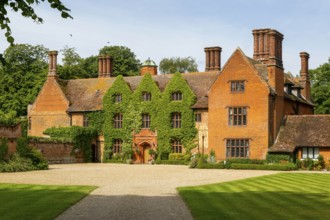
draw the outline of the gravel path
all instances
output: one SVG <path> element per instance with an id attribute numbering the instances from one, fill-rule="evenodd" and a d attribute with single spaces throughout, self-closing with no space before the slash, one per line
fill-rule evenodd
<path id="1" fill-rule="evenodd" d="M 69 164 L 65 165 L 51 165 L 49 171 L 38 171 L 19 173 L 0 173 L 0 183 L 21 183 L 38 184 L 61 185 L 91 185 L 99 187 L 88 196 L 67 210 L 58 217 L 57 220 L 76 219 L 121 219 L 141 219 L 145 220 L 152 219 L 192 219 L 191 214 L 180 197 L 176 192 L 176 188 L 180 186 L 188 186 L 222 182 L 277 173 L 274 171 L 251 171 L 229 170 L 212 170 L 190 169 L 186 166 L 164 165 L 135 165 L 113 164 Z"/>

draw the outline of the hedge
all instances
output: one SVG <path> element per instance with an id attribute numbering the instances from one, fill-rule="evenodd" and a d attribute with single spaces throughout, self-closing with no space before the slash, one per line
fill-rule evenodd
<path id="1" fill-rule="evenodd" d="M 219 162 L 221 163 L 214 163 L 216 164 L 208 163 L 197 166 L 198 169 L 224 169 L 225 167 L 223 162 Z"/>
<path id="2" fill-rule="evenodd" d="M 160 164 L 175 165 L 187 165 L 188 163 L 186 161 L 182 160 L 156 160 L 156 164 Z"/>
<path id="3" fill-rule="evenodd" d="M 274 164 L 270 165 L 262 164 L 237 164 L 233 163 L 232 165 L 231 163 L 231 169 L 236 169 L 253 170 L 276 170 L 283 171 L 296 170 L 298 169 L 296 165 L 294 164 Z"/>

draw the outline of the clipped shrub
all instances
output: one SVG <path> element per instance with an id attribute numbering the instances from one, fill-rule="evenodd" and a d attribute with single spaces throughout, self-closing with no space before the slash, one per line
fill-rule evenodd
<path id="1" fill-rule="evenodd" d="M 266 160 L 252 159 L 227 159 L 225 162 L 225 168 L 230 169 L 232 164 L 266 164 Z"/>
<path id="2" fill-rule="evenodd" d="M 206 164 L 207 164 L 207 162 L 204 156 L 202 154 L 198 159 L 197 168 L 201 168 L 202 167 Z"/>
<path id="3" fill-rule="evenodd" d="M 224 169 L 225 167 L 223 162 L 218 162 L 220 163 L 207 163 L 197 167 L 199 168 L 197 169 Z"/>
<path id="4" fill-rule="evenodd" d="M 185 160 L 184 154 L 180 153 L 170 153 L 169 156 L 169 160 Z"/>
<path id="5" fill-rule="evenodd" d="M 231 163 L 231 169 L 257 170 L 271 170 L 282 171 L 297 170 L 298 168 L 296 165 L 291 163 L 287 164 L 237 164 L 233 163 L 232 165 Z"/>
<path id="6" fill-rule="evenodd" d="M 323 155 L 319 155 L 318 158 L 317 166 L 321 169 L 325 169 L 325 165 L 326 167 L 325 162 Z"/>
<path id="7" fill-rule="evenodd" d="M 175 165 L 188 165 L 186 164 L 188 163 L 183 160 L 159 160 L 161 161 L 156 161 L 156 164 L 160 164 Z"/>
<path id="8" fill-rule="evenodd" d="M 291 158 L 290 154 L 282 154 L 268 153 L 266 157 L 267 164 L 268 163 L 276 163 L 291 162 L 292 159 Z"/>
<path id="9" fill-rule="evenodd" d="M 198 159 L 197 158 L 193 158 L 190 162 L 189 164 L 189 168 L 196 168 L 198 163 Z"/>

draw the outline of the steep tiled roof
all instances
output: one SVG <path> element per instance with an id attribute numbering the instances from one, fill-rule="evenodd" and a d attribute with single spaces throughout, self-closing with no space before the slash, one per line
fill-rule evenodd
<path id="1" fill-rule="evenodd" d="M 111 86 L 115 79 L 116 78 L 92 78 L 88 79 L 62 80 L 58 79 L 58 82 L 66 96 L 70 102 L 69 112 L 89 111 L 102 110 L 102 101 L 103 97 L 106 92 Z M 208 106 L 207 92 L 210 87 L 215 80 L 219 72 L 199 72 L 197 73 L 189 73 L 183 74 L 184 79 L 185 79 L 196 96 L 197 98 L 196 102 L 193 108 L 207 108 Z M 167 84 L 173 76 L 173 74 L 165 74 L 163 75 L 157 75 L 152 77 L 158 86 L 161 92 L 164 90 Z M 142 79 L 142 76 L 132 76 L 124 78 L 125 80 L 133 92 L 138 86 Z"/>
<path id="2" fill-rule="evenodd" d="M 281 128 L 277 138 L 274 145 L 268 150 L 271 152 L 294 152 L 296 147 L 330 147 L 330 115 L 291 115 L 286 117 L 284 124 Z"/>

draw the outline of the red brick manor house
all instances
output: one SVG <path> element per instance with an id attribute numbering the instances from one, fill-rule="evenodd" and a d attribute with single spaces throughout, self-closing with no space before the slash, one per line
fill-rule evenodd
<path id="1" fill-rule="evenodd" d="M 254 49 L 253 57 L 247 57 L 240 48 L 235 50 L 225 64 L 221 66 L 221 47 L 205 47 L 206 60 L 204 72 L 188 73 L 182 74 L 184 84 L 188 85 L 196 100 L 186 109 L 194 113 L 194 125 L 197 130 L 195 139 L 197 147 L 192 150 L 208 153 L 214 149 L 217 160 L 224 160 L 228 158 L 241 158 L 264 159 L 268 152 L 297 154 L 299 158 L 309 157 L 316 158 L 320 153 L 326 158 L 330 157 L 329 116 L 313 115 L 313 106 L 308 68 L 309 53 L 300 52 L 301 65 L 300 76 L 295 78 L 284 72 L 282 56 L 282 48 L 283 34 L 273 29 L 253 29 Z M 64 80 L 58 78 L 56 73 L 57 57 L 57 52 L 53 51 L 49 53 L 49 71 L 46 82 L 34 102 L 28 107 L 29 129 L 29 136 L 44 136 L 43 131 L 48 128 L 55 126 L 67 127 L 72 125 L 87 126 L 87 120 L 86 113 L 103 110 L 103 97 L 114 84 L 117 77 L 112 77 L 112 59 L 107 56 L 99 56 L 99 78 Z M 141 117 L 141 130 L 132 136 L 132 147 L 140 149 L 141 154 L 135 156 L 134 160 L 138 163 L 146 163 L 150 157 L 148 150 L 160 148 L 161 129 L 156 127 L 150 130 L 150 122 L 155 119 L 145 112 Z M 161 96 L 168 92 L 168 88 L 176 76 L 172 74 L 157 74 L 157 67 L 154 62 L 149 60 L 142 64 L 140 76 L 123 77 L 125 82 L 132 94 L 137 91 L 146 74 L 150 75 Z M 168 118 L 173 129 L 183 129 L 185 112 L 170 112 Z M 104 153 L 104 135 L 99 136 L 93 147 L 93 154 L 95 161 L 101 161 Z M 179 139 L 171 139 L 167 141 L 172 145 L 172 152 L 184 153 L 186 149 L 185 143 Z M 171 92 L 171 102 L 184 102 L 187 96 L 179 90 Z M 113 141 L 112 152 L 119 152 L 122 144 L 120 137 L 115 137 Z M 117 114 L 113 119 L 115 128 L 122 129 L 121 121 L 126 116 Z M 141 101 L 151 101 L 156 95 L 144 92 Z M 122 97 L 118 97 L 114 102 L 120 102 Z"/>

